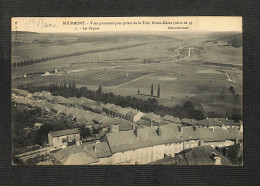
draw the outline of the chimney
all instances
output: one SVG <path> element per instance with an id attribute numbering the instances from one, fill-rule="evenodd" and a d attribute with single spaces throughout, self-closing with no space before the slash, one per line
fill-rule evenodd
<path id="1" fill-rule="evenodd" d="M 179 126 L 179 130 L 182 134 L 183 132 L 183 127 L 181 126 Z"/>
<path id="2" fill-rule="evenodd" d="M 219 157 L 214 157 L 214 165 L 221 165 L 221 158 Z"/>
<path id="3" fill-rule="evenodd" d="M 214 152 L 213 151 L 211 155 L 213 159 L 215 157 L 218 155 Z"/>
<path id="4" fill-rule="evenodd" d="M 228 147 L 225 147 L 223 150 L 223 156 L 227 157 L 228 153 Z"/>
<path id="5" fill-rule="evenodd" d="M 214 165 L 221 165 L 221 158 L 217 156 L 218 155 L 214 152 L 212 152 L 211 156 L 212 162 L 213 160 Z"/>
<path id="6" fill-rule="evenodd" d="M 193 126 L 193 130 L 196 131 L 197 131 L 197 127 L 195 126 Z"/>

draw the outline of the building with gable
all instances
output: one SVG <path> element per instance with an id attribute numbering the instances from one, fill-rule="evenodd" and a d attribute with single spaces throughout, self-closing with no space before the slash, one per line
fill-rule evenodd
<path id="1" fill-rule="evenodd" d="M 78 128 L 74 128 L 74 129 L 61 130 L 61 131 L 50 132 L 48 135 L 48 139 L 50 147 L 53 149 L 59 149 L 67 147 L 67 146 L 77 144 L 75 145 L 80 145 L 80 133 Z"/>

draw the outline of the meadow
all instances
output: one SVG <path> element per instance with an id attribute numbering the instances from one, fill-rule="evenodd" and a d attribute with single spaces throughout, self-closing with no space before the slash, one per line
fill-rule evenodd
<path id="1" fill-rule="evenodd" d="M 75 82 L 77 87 L 87 87 L 93 90 L 97 90 L 98 86 L 102 85 L 104 92 L 112 92 L 119 95 L 126 96 L 133 96 L 144 99 L 151 98 L 150 92 L 152 83 L 154 86 L 154 95 L 156 95 L 158 84 L 160 84 L 161 95 L 158 99 L 159 103 L 168 106 L 173 106 L 189 100 L 202 105 L 205 110 L 209 112 L 215 112 L 223 114 L 235 112 L 233 110 L 238 110 L 242 111 L 242 47 L 237 47 L 216 45 L 208 46 L 205 41 L 211 36 L 203 35 L 199 35 L 196 37 L 192 34 L 185 37 L 182 35 L 147 35 L 142 34 L 128 35 L 118 35 L 117 37 L 113 35 L 83 36 L 85 35 L 55 36 L 51 37 L 48 44 L 34 43 L 27 43 L 16 46 L 12 46 L 13 51 L 13 55 L 21 56 L 21 58 L 35 58 L 46 55 L 54 55 L 60 53 L 65 53 L 70 51 L 109 48 L 124 46 L 129 46 L 128 48 L 99 52 L 53 60 L 38 64 L 13 69 L 12 76 L 17 77 L 27 73 L 52 71 L 57 68 L 63 75 L 39 76 L 17 79 L 13 79 L 12 86 L 15 87 L 20 85 L 47 86 L 52 83 Z M 192 47 L 191 56 L 185 59 L 177 59 L 177 51 L 174 50 L 180 46 L 187 47 Z M 143 64 L 144 59 L 158 59 L 160 63 Z M 74 73 L 64 73 L 68 70 L 75 69 L 88 69 L 87 71 Z M 46 38 L 40 34 L 33 34 L 33 40 L 38 37 L 42 40 Z M 226 72 L 234 82 L 227 81 Z M 230 91 L 231 86 L 235 89 L 235 94 Z M 143 44 L 139 46 L 129 47 L 135 44 Z M 104 67 L 116 67 L 112 69 L 104 69 Z M 184 48 L 183 53 L 188 52 Z M 232 66 L 224 65 L 226 64 L 232 64 Z M 18 58 L 13 58 L 14 62 Z M 216 41 L 216 34 L 214 38 Z"/>

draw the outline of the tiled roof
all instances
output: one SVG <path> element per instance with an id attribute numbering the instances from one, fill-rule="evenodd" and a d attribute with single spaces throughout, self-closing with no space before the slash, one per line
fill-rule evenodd
<path id="1" fill-rule="evenodd" d="M 160 119 L 160 116 L 153 113 L 149 113 L 141 117 L 144 119 L 152 120 L 157 121 L 161 120 Z"/>
<path id="2" fill-rule="evenodd" d="M 42 98 L 46 98 L 48 100 L 53 101 L 54 97 L 55 96 L 52 96 L 50 92 L 44 91 L 40 92 L 36 92 L 32 95 L 35 97 Z"/>
<path id="3" fill-rule="evenodd" d="M 32 105 L 34 101 L 26 97 L 16 96 L 17 97 L 13 97 L 12 100 L 17 103 L 21 104 L 25 104 Z"/>
<path id="4" fill-rule="evenodd" d="M 52 109 L 59 113 L 65 110 L 67 107 L 63 105 L 57 104 L 53 104 L 52 107 Z"/>
<path id="5" fill-rule="evenodd" d="M 169 121 L 176 123 L 181 123 L 181 120 L 179 118 L 169 115 L 165 115 L 163 118 L 164 120 Z"/>
<path id="6" fill-rule="evenodd" d="M 93 156 L 97 158 L 102 158 L 111 156 L 111 152 L 109 147 L 107 143 L 108 142 L 99 142 L 101 143 L 96 143 L 84 145 L 86 146 L 84 147 L 87 151 L 88 152 Z"/>
<path id="7" fill-rule="evenodd" d="M 175 159 L 174 161 L 174 158 L 170 156 L 166 156 L 168 157 L 158 160 L 157 160 L 148 164 L 152 165 L 176 165 L 177 163 Z"/>
<path id="8" fill-rule="evenodd" d="M 191 119 L 183 118 L 181 121 L 182 124 L 189 125 L 197 125 L 198 123 L 198 121 L 193 119 Z"/>
<path id="9" fill-rule="evenodd" d="M 131 130 L 132 129 L 132 125 L 131 122 L 130 122 L 126 120 L 122 120 L 124 119 L 120 120 L 119 130 L 122 131 Z"/>
<path id="10" fill-rule="evenodd" d="M 181 135 L 177 135 L 178 133 L 178 129 L 176 125 L 168 126 L 164 125 L 166 126 L 162 126 L 161 131 L 162 132 L 161 136 L 158 136 L 156 132 L 157 127 L 148 127 L 142 128 L 137 130 L 137 138 L 136 136 L 132 130 L 119 132 L 115 133 L 106 133 L 107 137 L 108 143 L 110 146 L 111 150 L 113 153 L 136 149 L 161 144 L 177 142 L 181 141 L 180 136 Z"/>
<path id="11" fill-rule="evenodd" d="M 151 144 L 149 141 L 143 142 L 137 139 L 133 131 L 131 130 L 127 131 L 123 131 L 115 133 L 107 133 L 106 135 L 108 143 L 112 152 L 112 153 L 121 152 L 125 151 L 139 148 L 147 146 L 151 146 Z"/>
<path id="12" fill-rule="evenodd" d="M 141 119 L 136 122 L 138 124 L 136 125 L 147 126 L 151 126 L 151 125 L 150 121 L 145 120 Z"/>
<path id="13" fill-rule="evenodd" d="M 65 136 L 66 135 L 75 134 L 79 133 L 79 129 L 77 128 L 73 128 L 75 129 L 68 129 L 59 131 L 51 132 L 50 133 L 52 137 Z"/>
<path id="14" fill-rule="evenodd" d="M 68 165 L 85 165 L 97 162 L 97 159 L 91 155 L 91 154 L 86 151 L 85 151 L 83 146 L 70 146 L 68 147 L 60 150 L 54 153 L 53 155 L 57 161 L 58 160 L 61 164 Z"/>
<path id="15" fill-rule="evenodd" d="M 116 124 L 114 123 L 118 124 L 119 123 L 118 119 L 109 117 L 106 117 L 100 122 L 104 124 L 106 123 L 111 124 Z"/>
<path id="16" fill-rule="evenodd" d="M 104 105 L 104 109 L 110 110 L 111 108 L 116 106 L 116 105 L 108 103 Z"/>
<path id="17" fill-rule="evenodd" d="M 212 141 L 222 141 L 228 139 L 242 139 L 242 133 L 237 129 L 233 128 L 229 129 L 219 128 L 211 129 L 213 128 L 202 128 L 190 126 L 186 127 L 182 127 L 182 133 L 180 128 L 175 124 L 165 125 L 159 126 L 160 134 L 158 131 L 158 127 L 156 126 L 140 128 L 137 128 L 137 138 L 133 131 L 128 131 L 113 133 L 109 133 L 105 135 L 107 135 L 107 139 L 113 153 L 118 152 L 144 147 L 162 144 L 173 143 L 189 140 L 193 140 Z"/>
<path id="18" fill-rule="evenodd" d="M 76 153 L 72 154 L 65 159 L 63 164 L 66 165 L 89 165 L 89 164 L 97 162 L 98 160 L 92 156 L 88 153 L 84 152 L 78 152 L 80 153 Z"/>
<path id="19" fill-rule="evenodd" d="M 30 97 L 33 95 L 27 91 L 20 89 L 12 88 L 12 92 L 19 95 L 23 96 Z"/>
<path id="20" fill-rule="evenodd" d="M 104 105 L 104 109 L 111 111 L 115 113 L 120 113 L 118 114 L 126 115 L 129 111 L 129 109 L 121 107 L 120 106 L 108 103 L 109 104 Z"/>
<path id="21" fill-rule="evenodd" d="M 137 110 L 130 107 L 128 107 L 124 108 L 128 110 L 129 111 L 125 114 L 128 116 L 133 117 L 137 115 L 140 111 Z"/>
<path id="22" fill-rule="evenodd" d="M 207 119 L 198 121 L 198 124 L 206 126 L 215 126 L 230 125 L 240 125 L 240 123 L 239 122 L 235 122 L 232 120 L 228 120 L 224 118 L 209 118 Z"/>
<path id="23" fill-rule="evenodd" d="M 221 158 L 221 165 L 232 165 L 230 161 L 219 152 L 210 146 L 199 146 L 201 147 L 197 147 L 193 148 L 189 151 L 185 153 L 184 154 L 185 157 L 189 165 L 214 165 L 214 163 L 211 157 L 212 155 L 212 153 L 214 153 L 219 157 Z"/>
<path id="24" fill-rule="evenodd" d="M 64 97 L 60 96 L 54 96 L 53 101 L 54 101 L 60 104 L 70 104 L 70 105 L 74 103 L 70 100 Z"/>

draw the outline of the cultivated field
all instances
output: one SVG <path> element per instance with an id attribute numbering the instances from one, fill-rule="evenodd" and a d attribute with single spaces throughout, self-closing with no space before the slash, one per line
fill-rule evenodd
<path id="1" fill-rule="evenodd" d="M 68 36 L 55 35 L 50 38 L 46 45 L 38 42 L 15 45 L 12 46 L 13 56 L 21 56 L 12 58 L 14 62 L 20 59 L 28 58 L 31 59 L 76 51 L 80 51 L 118 47 L 129 46 L 128 48 L 99 52 L 47 61 L 43 63 L 29 66 L 19 67 L 13 70 L 12 77 L 19 77 L 26 73 L 45 72 L 52 71 L 57 68 L 62 75 L 41 76 L 37 76 L 18 79 L 13 79 L 12 86 L 27 85 L 39 86 L 44 85 L 49 85 L 50 83 L 75 82 L 77 87 L 86 86 L 90 89 L 96 90 L 100 84 L 103 86 L 103 91 L 126 96 L 134 96 L 144 99 L 151 98 L 150 93 L 151 84 L 154 84 L 154 95 L 156 95 L 158 84 L 160 84 L 161 96 L 157 98 L 160 103 L 169 106 L 176 105 L 188 100 L 201 104 L 205 110 L 209 112 L 213 111 L 219 113 L 232 113 L 235 108 L 242 111 L 242 47 L 237 48 L 229 45 L 226 46 L 218 44 L 210 46 L 206 45 L 206 41 L 210 36 L 203 34 L 195 36 L 192 34 L 184 37 L 182 34 L 164 36 L 163 34 L 155 35 L 145 35 L 141 34 L 129 35 L 125 34 L 117 37 L 113 35 L 99 35 L 95 36 L 73 35 Z M 24 40 L 33 40 L 37 39 L 42 41 L 46 38 L 41 34 L 31 34 L 34 36 L 29 38 L 27 33 L 23 33 Z M 143 59 L 158 59 L 160 63 L 143 64 Z M 64 73 L 68 70 L 86 69 L 87 71 L 71 73 Z M 180 46 L 184 47 L 181 51 L 180 59 L 177 59 L 177 53 L 176 49 Z M 191 56 L 187 58 L 183 59 L 187 51 L 187 47 L 191 47 Z M 235 93 L 229 90 L 231 86 L 235 89 Z M 231 80 L 228 82 L 227 73 Z M 133 46 L 130 45 L 141 44 L 138 46 Z M 109 69 L 104 67 L 115 67 Z M 140 94 L 137 94 L 139 88 Z"/>

